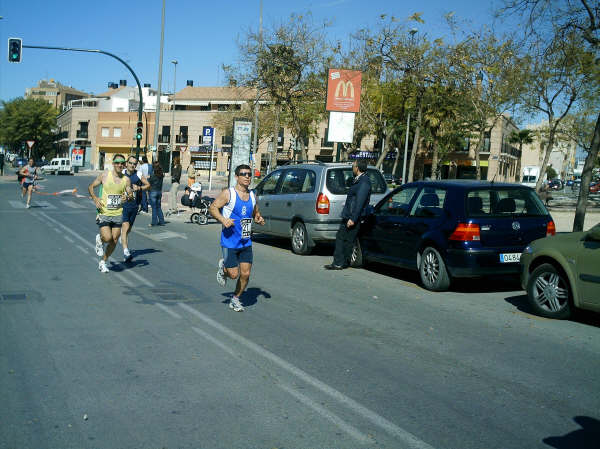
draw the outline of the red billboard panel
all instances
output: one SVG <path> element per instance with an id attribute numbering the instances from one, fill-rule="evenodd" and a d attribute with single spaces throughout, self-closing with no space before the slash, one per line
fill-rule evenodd
<path id="1" fill-rule="evenodd" d="M 362 75 L 360 71 L 356 71 L 340 69 L 329 69 L 328 74 L 326 111 L 351 112 L 359 112 L 360 108 L 361 82 Z"/>

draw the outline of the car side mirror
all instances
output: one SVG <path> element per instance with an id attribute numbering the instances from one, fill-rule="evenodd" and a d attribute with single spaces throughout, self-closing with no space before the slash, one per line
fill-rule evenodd
<path id="1" fill-rule="evenodd" d="M 600 242 L 600 226 L 597 226 L 588 231 L 585 236 L 585 240 L 589 241 Z"/>

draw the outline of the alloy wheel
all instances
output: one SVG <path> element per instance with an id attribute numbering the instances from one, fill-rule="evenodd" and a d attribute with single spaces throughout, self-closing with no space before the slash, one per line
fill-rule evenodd
<path id="1" fill-rule="evenodd" d="M 546 272 L 539 275 L 535 281 L 533 291 L 533 298 L 540 308 L 552 312 L 557 312 L 563 309 L 568 301 L 568 289 L 561 277 L 556 273 Z"/>
<path id="2" fill-rule="evenodd" d="M 434 252 L 430 251 L 425 256 L 423 265 L 424 275 L 431 285 L 435 284 L 438 278 L 440 271 L 440 266 L 438 258 Z"/>
<path id="3" fill-rule="evenodd" d="M 304 230 L 302 226 L 295 226 L 292 238 L 293 244 L 296 249 L 300 249 L 304 247 L 304 243 L 305 239 Z"/>

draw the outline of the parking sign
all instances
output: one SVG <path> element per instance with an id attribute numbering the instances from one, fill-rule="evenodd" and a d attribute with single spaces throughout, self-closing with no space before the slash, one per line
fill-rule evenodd
<path id="1" fill-rule="evenodd" d="M 203 134 L 202 143 L 205 145 L 212 145 L 213 141 L 214 131 L 214 127 L 204 126 L 203 129 Z"/>

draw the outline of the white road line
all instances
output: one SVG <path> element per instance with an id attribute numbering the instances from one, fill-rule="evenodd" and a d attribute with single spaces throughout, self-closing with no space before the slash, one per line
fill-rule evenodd
<path id="1" fill-rule="evenodd" d="M 73 201 L 66 201 L 62 200 L 61 203 L 66 206 L 70 208 L 79 209 L 85 208 L 89 208 L 88 206 L 80 204 L 80 203 Z"/>
<path id="2" fill-rule="evenodd" d="M 88 254 L 88 250 L 79 245 L 74 245 L 79 249 L 83 252 L 83 253 Z"/>
<path id="3" fill-rule="evenodd" d="M 295 390 L 291 387 L 281 383 L 276 384 L 285 391 L 293 396 L 306 406 L 314 410 L 325 418 L 333 422 L 333 423 L 352 437 L 362 443 L 372 443 L 373 440 L 357 429 L 344 421 L 336 415 L 315 402 L 306 396 Z M 192 330 L 211 342 L 238 360 L 239 356 L 239 353 L 235 352 L 232 348 L 212 336 L 204 331 L 196 327 L 192 327 Z"/>
<path id="4" fill-rule="evenodd" d="M 9 204 L 14 208 L 19 209 L 25 209 L 25 203 L 21 201 L 8 200 Z"/>
<path id="5" fill-rule="evenodd" d="M 70 238 L 64 235 L 63 234 L 63 238 L 72 244 L 75 243 L 73 242 L 75 241 Z"/>
<path id="6" fill-rule="evenodd" d="M 44 218 L 60 227 L 82 242 L 88 247 L 95 250 L 95 244 L 89 242 L 68 227 L 44 213 L 43 212 L 39 212 Z M 126 273 L 134 277 L 139 281 L 147 285 L 151 288 L 155 286 L 149 281 L 142 276 L 136 273 L 131 270 L 127 270 Z M 110 258 L 109 260 L 115 260 Z"/>
<path id="7" fill-rule="evenodd" d="M 155 303 L 156 306 L 162 310 L 175 318 L 179 319 L 183 318 L 180 315 L 173 311 L 168 307 L 164 306 L 163 304 Z"/>
<path id="8" fill-rule="evenodd" d="M 122 274 L 115 272 L 111 270 L 111 273 L 109 274 L 113 275 L 118 278 L 129 287 L 135 287 L 135 285 L 124 276 Z"/>
<path id="9" fill-rule="evenodd" d="M 231 330 L 195 309 L 183 303 L 177 303 L 180 307 L 244 346 L 272 362 L 281 368 L 287 371 L 345 405 L 350 409 L 384 430 L 403 441 L 407 447 L 417 449 L 432 449 L 434 448 L 410 433 L 335 389 L 324 383 L 276 355 Z"/>

